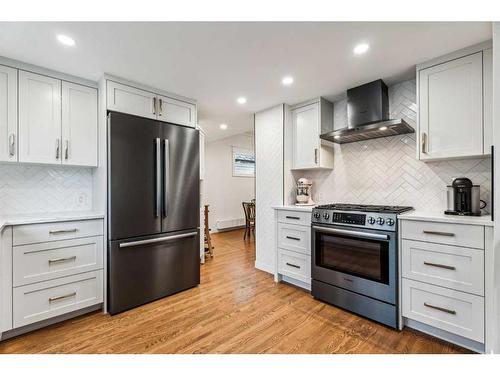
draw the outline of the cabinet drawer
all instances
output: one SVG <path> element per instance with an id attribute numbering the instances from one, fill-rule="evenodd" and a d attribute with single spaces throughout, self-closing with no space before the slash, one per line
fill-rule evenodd
<path id="1" fill-rule="evenodd" d="M 402 273 L 403 277 L 425 282 L 440 286 L 454 289 L 469 293 L 484 295 L 484 251 L 480 250 L 408 240 L 402 240 Z"/>
<path id="2" fill-rule="evenodd" d="M 278 210 L 278 222 L 290 224 L 303 225 L 311 226 L 311 212 L 282 210 Z"/>
<path id="3" fill-rule="evenodd" d="M 98 236 L 72 240 L 59 241 L 19 246 L 13 247 L 13 285 L 14 287 L 57 278 L 99 269 L 103 268 L 103 236 Z"/>
<path id="4" fill-rule="evenodd" d="M 283 249 L 278 249 L 278 272 L 283 275 L 299 280 L 306 283 L 310 284 L 311 280 L 311 258 L 310 256 L 294 252 Z"/>
<path id="5" fill-rule="evenodd" d="M 480 342 L 484 342 L 484 298 L 411 280 L 403 279 L 402 295 L 403 309 L 403 316 L 470 339 Z"/>
<path id="6" fill-rule="evenodd" d="M 70 239 L 77 238 L 103 235 L 103 219 L 97 219 L 93 220 L 72 221 L 25 225 L 15 226 L 13 229 L 13 246 L 50 241 Z"/>
<path id="7" fill-rule="evenodd" d="M 97 304 L 103 301 L 103 275 L 102 270 L 100 270 L 40 283 L 14 288 L 13 293 L 13 326 L 16 328 L 50 318 Z"/>
<path id="8" fill-rule="evenodd" d="M 306 255 L 311 255 L 311 228 L 308 226 L 303 226 L 288 224 L 278 223 L 278 247 L 302 253 Z"/>
<path id="9" fill-rule="evenodd" d="M 480 249 L 484 249 L 484 227 L 480 226 L 459 224 L 402 220 L 402 238 L 406 239 L 423 241 L 476 248 Z"/>

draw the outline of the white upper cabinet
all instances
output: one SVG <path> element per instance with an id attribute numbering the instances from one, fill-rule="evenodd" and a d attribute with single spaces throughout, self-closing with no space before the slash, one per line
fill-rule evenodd
<path id="1" fill-rule="evenodd" d="M 17 70 L 15 69 L 0 65 L 0 161 L 9 161 L 14 162 L 18 160 L 17 145 L 17 130 L 18 126 L 17 111 Z"/>
<path id="2" fill-rule="evenodd" d="M 67 82 L 62 82 L 62 164 L 78 166 L 97 166 L 97 132 L 98 128 L 97 121 L 97 90 L 93 88 Z"/>
<path id="3" fill-rule="evenodd" d="M 197 112 L 195 104 L 160 95 L 149 91 L 140 89 L 108 80 L 107 83 L 107 109 L 162 121 L 191 127 L 195 127 L 197 119 Z"/>
<path id="4" fill-rule="evenodd" d="M 156 119 L 157 116 L 156 111 L 156 95 L 153 93 L 126 85 L 120 84 L 116 82 L 108 80 L 107 83 L 107 109 L 110 110 L 126 113 L 148 118 Z"/>
<path id="5" fill-rule="evenodd" d="M 19 161 L 24 162 L 48 164 L 57 164 L 61 163 L 62 148 L 61 141 L 61 80 L 56 79 L 45 76 L 23 71 L 19 71 Z"/>
<path id="6" fill-rule="evenodd" d="M 419 122 L 418 136 L 419 140 L 417 153 L 420 160 L 426 161 L 459 158 L 477 157 L 489 154 L 492 137 L 492 123 L 491 119 L 492 65 L 491 53 L 486 50 L 469 54 L 417 70 L 418 78 Z"/>
<path id="7" fill-rule="evenodd" d="M 291 111 L 292 128 L 293 136 L 293 169 L 329 169 L 333 168 L 333 150 L 332 145 L 321 141 L 320 134 L 333 129 L 333 105 L 325 100 L 321 98 L 319 100 L 294 107 Z"/>
<path id="8" fill-rule="evenodd" d="M 163 96 L 157 96 L 158 106 L 158 119 L 166 122 L 183 125 L 191 127 L 196 127 L 196 107 L 194 104 L 170 98 Z"/>

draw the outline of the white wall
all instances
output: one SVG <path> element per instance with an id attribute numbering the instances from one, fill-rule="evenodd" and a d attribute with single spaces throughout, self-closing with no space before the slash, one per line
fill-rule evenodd
<path id="1" fill-rule="evenodd" d="M 209 225 L 213 233 L 217 232 L 218 228 L 217 221 L 236 220 L 235 225 L 244 225 L 244 213 L 242 205 L 242 201 L 249 201 L 255 197 L 254 191 L 255 179 L 248 177 L 233 177 L 232 170 L 232 146 L 252 150 L 254 149 L 254 138 L 253 133 L 243 133 L 234 136 L 211 142 L 206 143 L 205 157 L 204 202 L 209 205 Z"/>

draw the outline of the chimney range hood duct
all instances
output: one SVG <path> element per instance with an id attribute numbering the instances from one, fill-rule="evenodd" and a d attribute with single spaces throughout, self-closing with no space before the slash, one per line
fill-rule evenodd
<path id="1" fill-rule="evenodd" d="M 381 79 L 353 88 L 347 90 L 347 109 L 348 127 L 323 134 L 319 138 L 341 144 L 362 141 L 376 138 L 385 137 L 403 134 L 413 133 L 414 129 L 406 122 L 402 119 L 389 119 L 389 112 L 388 89 L 385 83 Z"/>

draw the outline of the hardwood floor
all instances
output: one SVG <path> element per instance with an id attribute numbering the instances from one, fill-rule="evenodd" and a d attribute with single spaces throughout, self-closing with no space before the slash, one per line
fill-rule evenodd
<path id="1" fill-rule="evenodd" d="M 215 257 L 202 265 L 201 286 L 112 317 L 96 312 L 17 337 L 0 343 L 0 353 L 467 353 L 466 350 L 409 329 L 398 332 L 334 307 L 315 300 L 307 292 L 285 284 L 274 284 L 272 276 L 254 269 L 254 239 L 243 241 L 243 230 L 213 235 Z"/>

